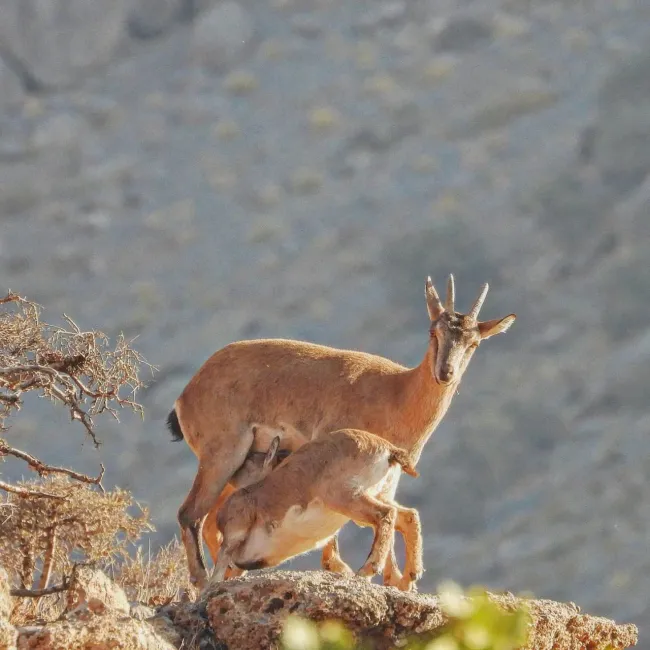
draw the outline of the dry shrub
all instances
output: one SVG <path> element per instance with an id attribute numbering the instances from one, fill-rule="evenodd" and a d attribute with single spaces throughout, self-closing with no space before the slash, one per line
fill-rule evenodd
<path id="1" fill-rule="evenodd" d="M 150 547 L 145 553 L 142 546 L 138 546 L 135 556 L 126 558 L 119 562 L 115 562 L 110 568 L 109 574 L 125 591 L 129 600 L 139 602 L 154 607 L 167 604 L 180 599 L 183 592 L 191 594 L 194 589 L 190 583 L 185 552 L 178 539 L 174 537 L 172 541 L 152 555 Z"/>
<path id="2" fill-rule="evenodd" d="M 40 618 L 53 619 L 61 613 L 68 578 L 76 563 L 89 562 L 113 573 L 132 598 L 154 604 L 171 600 L 189 583 L 184 554 L 178 542 L 170 544 L 153 557 L 138 550 L 134 558 L 129 556 L 128 547 L 139 539 L 143 532 L 152 530 L 147 510 L 139 506 L 128 491 L 117 489 L 105 492 L 101 484 L 104 469 L 94 478 L 65 467 L 54 467 L 0 439 L 0 462 L 6 457 L 21 459 L 40 476 L 40 480 L 11 483 L 0 480 L 0 487 L 7 495 L 0 498 L 0 562 L 9 572 L 14 595 L 20 596 L 12 617 L 17 624 Z M 113 348 L 101 331 L 82 331 L 73 320 L 64 315 L 65 328 L 41 322 L 40 306 L 11 292 L 0 300 L 0 431 L 5 430 L 5 419 L 20 410 L 24 393 L 32 391 L 68 409 L 73 420 L 81 423 L 97 447 L 99 442 L 94 433 L 93 417 L 106 412 L 117 418 L 117 409 L 127 407 L 142 415 L 142 406 L 134 400 L 137 390 L 145 386 L 138 376 L 142 364 L 154 370 L 121 335 Z"/>
<path id="3" fill-rule="evenodd" d="M 118 488 L 104 493 L 94 485 L 75 482 L 68 477 L 56 475 L 48 479 L 18 483 L 18 487 L 27 490 L 27 496 L 13 493 L 8 494 L 2 503 L 4 516 L 0 518 L 0 564 L 6 568 L 12 582 L 24 589 L 46 589 L 51 579 L 61 582 L 70 573 L 75 562 L 89 562 L 101 565 L 127 558 L 129 545 L 137 541 L 144 532 L 154 530 L 148 520 L 148 511 L 137 504 L 129 492 Z M 55 596 L 40 598 L 39 611 L 41 617 L 46 617 L 45 610 L 55 613 L 59 599 Z M 22 619 L 33 618 L 36 614 L 31 607 L 18 607 L 14 618 Z M 34 498 L 34 493 L 46 493 L 54 497 Z"/>
<path id="4" fill-rule="evenodd" d="M 130 347 L 129 343 L 120 334 L 114 348 L 110 349 L 106 335 L 99 331 L 82 331 L 73 320 L 64 315 L 68 328 L 50 325 L 40 320 L 40 306 L 13 293 L 0 299 L 3 311 L 0 315 L 0 429 L 8 415 L 20 408 L 22 393 L 36 389 L 42 395 L 67 406 L 73 419 L 80 420 L 97 446 L 93 428 L 93 416 L 107 411 L 117 418 L 116 407 L 128 407 L 142 414 L 142 408 L 134 399 L 136 391 L 144 386 L 139 377 L 140 366 L 144 364 L 151 368 L 142 356 Z"/>

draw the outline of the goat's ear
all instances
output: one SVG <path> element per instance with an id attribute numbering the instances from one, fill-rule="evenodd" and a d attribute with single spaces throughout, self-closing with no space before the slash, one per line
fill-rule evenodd
<path id="1" fill-rule="evenodd" d="M 516 314 L 511 314 L 503 318 L 480 322 L 478 323 L 478 327 L 482 340 L 490 337 L 507 331 L 514 322 L 516 318 Z"/>
<path id="2" fill-rule="evenodd" d="M 265 469 L 272 463 L 277 453 L 280 442 L 280 436 L 275 436 L 272 441 L 268 450 L 263 464 Z"/>

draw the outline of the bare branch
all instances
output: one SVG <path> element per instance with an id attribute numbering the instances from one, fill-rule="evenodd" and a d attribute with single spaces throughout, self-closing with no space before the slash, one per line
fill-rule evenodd
<path id="1" fill-rule="evenodd" d="M 4 298 L 0 298 L 0 304 L 5 304 L 11 302 L 18 302 L 23 300 L 21 297 L 16 294 L 10 291 L 9 292 Z"/>
<path id="2" fill-rule="evenodd" d="M 92 440 L 95 447 L 98 448 L 101 444 L 94 432 L 92 418 L 80 407 L 78 402 L 74 396 L 70 394 L 66 394 L 57 387 L 53 385 L 49 387 L 50 392 L 62 402 L 68 405 L 71 411 L 72 419 L 81 421 Z"/>
<path id="3" fill-rule="evenodd" d="M 0 489 L 4 490 L 9 493 L 16 494 L 22 497 L 29 498 L 34 498 L 45 497 L 57 500 L 64 500 L 68 497 L 62 495 L 58 495 L 42 491 L 30 490 L 9 484 L 3 481 L 0 481 Z"/>
<path id="4" fill-rule="evenodd" d="M 105 472 L 104 464 L 100 464 L 101 471 L 97 477 L 92 477 L 67 468 L 48 465 L 35 457 L 25 452 L 10 446 L 4 440 L 0 439 L 0 456 L 10 455 L 23 460 L 28 463 L 29 467 L 35 471 L 41 476 L 45 476 L 51 473 L 57 473 L 64 474 L 78 481 L 86 483 L 98 485 L 103 490 L 101 482 Z"/>
<path id="5" fill-rule="evenodd" d="M 68 590 L 70 585 L 70 578 L 65 575 L 61 584 L 56 585 L 43 589 L 37 589 L 33 590 L 22 588 L 12 588 L 10 591 L 10 595 L 14 597 L 35 598 L 39 598 L 45 596 L 63 592 Z"/>

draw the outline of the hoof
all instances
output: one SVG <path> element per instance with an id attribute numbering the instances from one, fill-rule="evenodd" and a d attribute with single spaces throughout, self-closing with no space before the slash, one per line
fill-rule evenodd
<path id="1" fill-rule="evenodd" d="M 401 572 L 396 571 L 389 574 L 383 576 L 383 585 L 386 586 L 398 587 L 398 589 L 404 578 Z"/>
<path id="2" fill-rule="evenodd" d="M 324 563 L 322 566 L 323 570 L 327 571 L 332 572 L 346 576 L 350 576 L 354 575 L 354 571 L 347 565 L 342 563 L 341 565 L 330 563 Z"/>
<path id="3" fill-rule="evenodd" d="M 396 586 L 400 591 L 413 593 L 417 592 L 417 584 L 415 580 L 411 580 L 410 577 L 404 577 Z"/>
<path id="4" fill-rule="evenodd" d="M 357 572 L 357 576 L 363 577 L 371 579 L 379 572 L 379 568 L 376 563 L 372 562 L 366 564 Z"/>

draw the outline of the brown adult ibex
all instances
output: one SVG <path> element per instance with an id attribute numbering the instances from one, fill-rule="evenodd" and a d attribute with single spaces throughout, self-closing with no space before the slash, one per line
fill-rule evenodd
<path id="1" fill-rule="evenodd" d="M 216 512 L 232 489 L 229 483 L 246 458 L 256 439 L 254 432 L 256 423 L 282 431 L 282 449 L 295 450 L 306 441 L 342 428 L 351 428 L 369 431 L 406 450 L 416 465 L 424 445 L 447 411 L 471 357 L 482 340 L 506 331 L 516 319 L 515 313 L 503 318 L 480 322 L 477 317 L 489 289 L 486 283 L 468 314 L 456 313 L 454 279 L 450 274 L 444 307 L 429 277 L 426 283 L 425 293 L 430 322 L 428 347 L 423 360 L 416 368 L 407 368 L 385 358 L 357 351 L 336 349 L 306 342 L 277 339 L 241 341 L 227 345 L 209 358 L 190 381 L 178 399 L 167 423 L 176 439 L 184 438 L 198 459 L 198 471 L 191 489 L 179 511 L 178 517 L 192 581 L 201 588 L 205 586 L 207 578 L 200 537 L 202 522 L 210 511 L 212 556 L 216 557 L 221 540 L 216 534 Z M 335 534 L 323 549 L 323 567 L 336 571 L 352 572 L 338 555 L 337 539 Z M 398 585 L 401 578 L 392 549 L 383 573 L 384 584 Z M 382 497 L 393 500 L 399 478 L 399 474 L 384 487 Z M 267 450 L 270 441 L 260 447 Z"/>
<path id="2" fill-rule="evenodd" d="M 218 528 L 224 539 L 212 578 L 213 582 L 223 580 L 227 569 L 232 565 L 242 570 L 276 566 L 288 559 L 322 545 L 350 519 L 362 526 L 372 526 L 375 534 L 369 556 L 357 575 L 371 577 L 383 569 L 393 544 L 394 533 L 396 529 L 403 535 L 405 544 L 405 566 L 402 581 L 398 588 L 407 589 L 423 573 L 421 527 L 418 512 L 382 497 L 383 486 L 402 471 L 417 476 L 408 453 L 384 439 L 365 431 L 343 429 L 307 442 L 272 472 L 273 462 L 280 440 L 276 437 L 257 473 L 259 480 L 255 481 L 253 461 L 249 461 L 249 485 L 236 491 L 224 504 L 218 515 Z"/>

